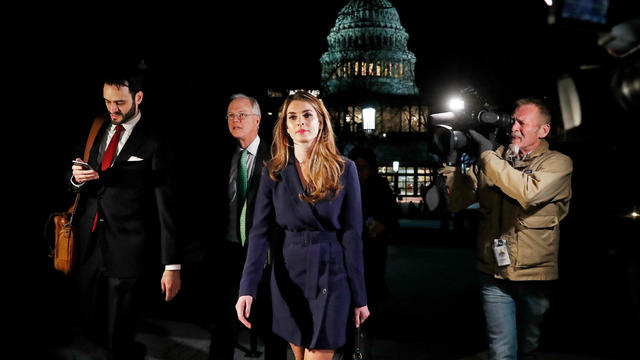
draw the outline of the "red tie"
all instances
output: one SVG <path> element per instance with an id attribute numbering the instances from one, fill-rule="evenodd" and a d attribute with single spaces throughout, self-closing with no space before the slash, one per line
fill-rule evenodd
<path id="1" fill-rule="evenodd" d="M 120 137 L 120 135 L 124 128 L 122 125 L 116 125 L 115 132 L 111 139 L 109 144 L 104 154 L 102 161 L 101 170 L 104 171 L 110 167 L 114 157 Z"/>
<path id="2" fill-rule="evenodd" d="M 101 170 L 104 171 L 109 168 L 113 160 L 121 134 L 124 129 L 123 125 L 116 125 L 115 132 L 112 137 L 104 154 L 102 159 Z M 93 224 L 92 228 L 92 232 L 94 231 L 97 223 L 98 217 L 98 213 L 96 213 Z"/>

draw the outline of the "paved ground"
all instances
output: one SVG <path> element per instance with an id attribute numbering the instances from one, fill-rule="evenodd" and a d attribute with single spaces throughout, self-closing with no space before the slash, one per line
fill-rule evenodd
<path id="1" fill-rule="evenodd" d="M 387 271 L 390 296 L 382 303 L 378 312 L 371 314 L 379 323 L 378 335 L 372 346 L 371 352 L 376 360 L 415 359 L 444 359 L 467 360 L 486 359 L 483 318 L 480 306 L 478 278 L 473 266 L 474 262 L 473 245 L 465 240 L 461 241 L 416 227 L 405 230 L 403 239 L 390 247 Z M 635 343 L 623 326 L 626 313 L 621 301 L 613 300 L 620 293 L 584 298 L 579 293 L 591 291 L 581 282 L 562 283 L 543 330 L 542 359 L 550 360 L 563 359 L 571 360 L 584 359 L 594 360 L 639 358 L 628 354 Z M 158 312 L 152 312 L 143 317 L 139 329 L 138 340 L 148 347 L 148 360 L 198 360 L 207 358 L 210 336 L 205 326 L 198 325 L 181 314 L 189 305 L 187 300 L 173 308 L 171 316 L 157 316 Z M 103 358 L 99 348 L 77 338 L 70 341 L 49 341 L 43 356 L 35 357 L 62 360 L 95 360 Z M 251 359 L 245 356 L 249 346 L 249 333 L 244 333 L 236 352 L 236 359 Z M 591 308 L 593 302 L 599 302 L 599 310 L 591 312 L 583 311 Z M 47 336 L 54 339 L 56 334 L 48 332 Z M 258 342 L 258 353 L 263 347 Z M 22 359 L 29 356 L 17 356 Z M 264 358 L 260 355 L 254 359 Z"/>

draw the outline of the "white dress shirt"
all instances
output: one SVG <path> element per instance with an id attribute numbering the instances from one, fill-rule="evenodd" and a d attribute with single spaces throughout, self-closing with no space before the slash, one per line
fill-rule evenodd
<path id="1" fill-rule="evenodd" d="M 141 116 L 141 111 L 139 111 L 137 116 L 122 124 L 120 124 L 124 127 L 124 131 L 120 135 L 115 155 L 113 159 L 115 160 L 127 141 L 131 134 L 134 128 L 140 120 Z M 103 139 L 100 143 L 98 154 L 98 164 L 101 164 L 102 159 L 107 147 L 115 133 L 116 125 L 111 123 L 107 130 Z"/>
<path id="2" fill-rule="evenodd" d="M 241 242 L 237 235 L 236 226 L 238 214 L 237 209 L 237 185 L 238 163 L 242 149 L 239 145 L 233 155 L 229 176 L 228 189 L 229 201 L 229 218 L 227 234 L 227 240 L 234 242 Z M 246 148 L 247 152 L 247 181 L 250 179 L 254 168 L 260 139 L 257 135 L 253 142 Z"/>

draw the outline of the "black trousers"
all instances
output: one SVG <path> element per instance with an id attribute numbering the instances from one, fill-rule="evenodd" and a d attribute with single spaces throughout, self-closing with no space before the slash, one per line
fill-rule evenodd
<path id="1" fill-rule="evenodd" d="M 100 225 L 92 235 L 93 246 L 88 257 L 76 269 L 75 278 L 79 296 L 79 308 L 81 316 L 83 331 L 87 337 L 106 348 L 108 355 L 110 359 L 134 359 L 140 351 L 135 344 L 136 326 L 138 311 L 138 300 L 140 288 L 140 278 L 121 278 L 110 276 L 105 269 L 100 249 L 101 233 Z"/>
<path id="2" fill-rule="evenodd" d="M 238 297 L 239 285 L 246 256 L 246 249 L 239 244 L 226 241 L 223 241 L 212 249 L 211 253 L 205 256 L 201 270 L 203 275 L 201 279 L 203 288 L 207 289 L 203 296 L 202 303 L 205 308 L 203 312 L 208 314 L 214 326 L 212 333 L 209 355 L 209 359 L 224 360 L 229 360 L 233 359 L 239 333 L 245 327 L 237 318 L 235 307 Z M 262 338 L 265 346 L 265 360 L 278 359 L 286 359 L 288 343 L 271 332 L 271 307 L 269 287 L 268 281 L 264 281 L 269 273 L 269 269 L 265 269 L 265 276 L 260 286 L 258 299 L 254 299 L 249 320 L 252 325 L 251 331 Z"/>

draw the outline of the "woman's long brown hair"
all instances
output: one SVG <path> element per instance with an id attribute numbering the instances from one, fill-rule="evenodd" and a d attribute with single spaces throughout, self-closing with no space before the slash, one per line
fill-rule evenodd
<path id="1" fill-rule="evenodd" d="M 300 91 L 286 97 L 273 132 L 273 141 L 271 147 L 271 154 L 272 158 L 267 164 L 269 175 L 274 181 L 279 181 L 279 175 L 288 164 L 290 153 L 293 143 L 287 131 L 287 110 L 292 101 L 304 101 L 310 104 L 316 112 L 319 120 L 319 128 L 309 161 L 305 164 L 307 172 L 310 176 L 308 183 L 308 189 L 302 194 L 298 194 L 301 200 L 314 204 L 321 200 L 336 196 L 342 188 L 339 177 L 344 170 L 344 160 L 341 156 L 335 144 L 335 137 L 333 132 L 329 113 L 322 102 L 315 96 L 307 92 Z"/>

